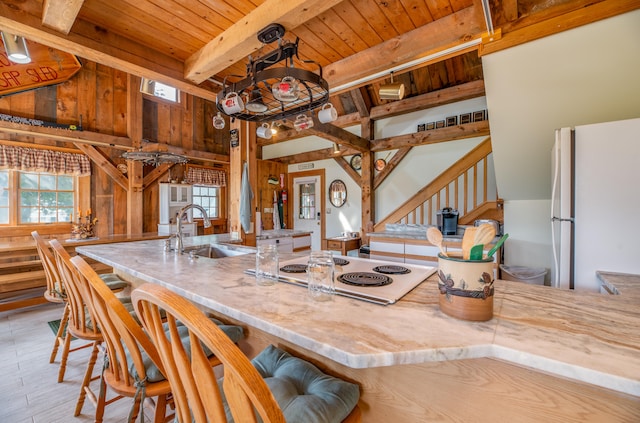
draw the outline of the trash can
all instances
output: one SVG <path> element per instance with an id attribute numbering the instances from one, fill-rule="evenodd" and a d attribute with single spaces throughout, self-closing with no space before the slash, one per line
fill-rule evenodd
<path id="1" fill-rule="evenodd" d="M 519 266 L 509 266 L 500 264 L 500 266 L 502 279 L 510 281 L 525 282 L 523 283 L 543 285 L 547 269 L 543 268 L 534 268 Z"/>

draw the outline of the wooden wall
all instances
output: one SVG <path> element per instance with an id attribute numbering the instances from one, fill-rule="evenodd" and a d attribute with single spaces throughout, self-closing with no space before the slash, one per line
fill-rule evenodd
<path id="1" fill-rule="evenodd" d="M 287 165 L 281 163 L 264 160 L 257 160 L 258 173 L 257 190 L 253 193 L 257 200 L 256 202 L 258 211 L 262 213 L 263 230 L 268 230 L 273 229 L 273 215 L 270 213 L 264 213 L 264 208 L 273 208 L 273 195 L 275 189 L 279 194 L 282 190 L 280 186 L 280 174 L 284 174 L 285 189 L 288 191 L 289 201 L 291 201 L 291 187 L 287 187 Z M 284 208 L 284 220 L 287 228 L 292 228 L 292 222 L 289 218 L 286 205 Z M 279 180 L 277 185 L 268 183 L 269 177 L 273 177 Z"/>
<path id="2" fill-rule="evenodd" d="M 82 68 L 74 77 L 60 84 L 0 97 L 0 113 L 64 124 L 83 124 L 81 130 L 127 138 L 128 96 L 141 94 L 127 92 L 128 74 L 87 60 L 81 59 Z M 175 104 L 159 99 L 143 96 L 143 109 L 141 122 L 131 123 L 142 125 L 143 138 L 153 143 L 164 144 L 186 151 L 194 150 L 229 156 L 229 121 L 225 130 L 218 131 L 213 129 L 211 121 L 216 112 L 214 103 L 181 93 L 181 103 Z M 100 221 L 96 228 L 98 236 L 127 233 L 127 191 L 118 184 L 95 163 L 92 168 L 90 204 Z M 158 182 L 184 178 L 184 166 L 176 165 L 156 178 L 143 192 L 143 232 L 157 232 L 158 214 Z M 20 134 L 0 132 L 0 139 L 28 143 L 75 148 L 71 143 Z M 120 156 L 125 150 L 116 145 L 115 148 L 97 147 L 101 154 L 114 165 L 127 162 Z M 32 228 L 15 228 L 12 234 L 29 238 Z M 143 166 L 144 177 L 156 170 L 153 166 Z M 207 165 L 206 161 L 200 164 L 196 158 L 192 163 Z M 146 142 L 142 147 L 154 147 Z M 63 233 L 68 233 L 69 229 L 64 226 Z"/>

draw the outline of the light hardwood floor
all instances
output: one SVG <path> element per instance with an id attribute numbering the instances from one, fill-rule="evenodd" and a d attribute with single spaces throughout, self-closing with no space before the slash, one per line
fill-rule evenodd
<path id="1" fill-rule="evenodd" d="M 48 304 L 15 311 L 0 313 L 0 422 L 23 423 L 93 422 L 95 409 L 91 402 L 85 401 L 81 416 L 74 417 L 73 413 L 90 351 L 90 348 L 71 353 L 69 357 L 64 382 L 57 383 L 60 352 L 54 363 L 49 364 L 49 357 L 55 336 L 46 322 L 61 318 L 61 306 Z M 126 422 L 132 402 L 130 398 L 123 398 L 106 407 L 104 423 Z M 100 356 L 96 365 L 96 373 L 103 361 Z M 145 417 L 152 417 L 152 410 L 147 410 Z M 98 382 L 94 381 L 92 386 L 97 391 Z"/>

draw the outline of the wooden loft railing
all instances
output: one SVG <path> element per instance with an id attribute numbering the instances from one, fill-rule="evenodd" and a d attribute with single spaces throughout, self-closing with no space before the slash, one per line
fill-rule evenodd
<path id="1" fill-rule="evenodd" d="M 374 231 L 384 231 L 386 223 L 397 223 L 431 225 L 436 225 L 436 211 L 445 207 L 449 207 L 459 210 L 459 224 L 470 224 L 477 218 L 488 218 L 503 221 L 502 202 L 498 197 L 494 181 L 489 181 L 489 164 L 492 152 L 491 141 L 488 137 L 477 146 L 394 211 L 374 225 Z"/>

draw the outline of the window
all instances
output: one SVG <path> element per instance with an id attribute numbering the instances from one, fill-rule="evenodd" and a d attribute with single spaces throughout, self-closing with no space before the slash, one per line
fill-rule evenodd
<path id="1" fill-rule="evenodd" d="M 179 97 L 180 91 L 177 89 L 168 85 L 155 81 L 144 78 L 142 78 L 140 91 L 145 94 L 146 94 L 161 98 L 175 103 L 179 102 Z"/>
<path id="2" fill-rule="evenodd" d="M 9 224 L 9 170 L 0 170 L 0 224 Z"/>
<path id="3" fill-rule="evenodd" d="M 76 203 L 77 177 L 68 175 L 59 175 L 43 172 L 28 172 L 9 170 L 1 170 L 0 175 L 0 224 L 9 224 L 14 223 L 20 225 L 48 223 L 67 223 L 71 221 Z"/>
<path id="4" fill-rule="evenodd" d="M 216 218 L 220 217 L 220 188 L 218 187 L 203 186 L 199 185 L 193 185 L 193 195 L 192 197 L 193 203 L 202 206 L 206 211 L 209 218 Z M 194 208 L 194 218 L 203 218 L 202 213 L 198 210 Z"/>

